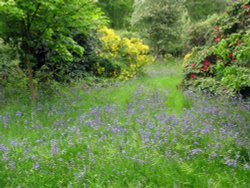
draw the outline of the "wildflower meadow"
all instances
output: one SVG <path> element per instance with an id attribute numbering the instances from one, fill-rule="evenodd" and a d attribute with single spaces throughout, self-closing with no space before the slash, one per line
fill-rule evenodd
<path id="1" fill-rule="evenodd" d="M 182 93 L 176 86 L 181 82 L 180 65 L 175 62 L 167 65 L 163 63 L 146 68 L 149 76 L 136 79 L 128 83 L 120 83 L 107 87 L 98 87 L 83 91 L 79 86 L 75 86 L 56 97 L 34 107 L 19 103 L 8 105 L 1 109 L 0 114 L 1 131 L 0 138 L 0 150 L 1 154 L 0 165 L 0 187 L 246 187 L 250 186 L 249 152 L 250 118 L 249 114 L 250 106 L 248 102 L 235 98 L 230 100 L 203 95 L 189 91 Z"/>

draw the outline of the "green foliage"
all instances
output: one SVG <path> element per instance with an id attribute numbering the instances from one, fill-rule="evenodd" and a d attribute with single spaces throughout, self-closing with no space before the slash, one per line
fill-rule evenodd
<path id="1" fill-rule="evenodd" d="M 40 79 L 41 72 L 44 78 L 49 78 L 59 74 L 59 77 L 63 77 L 67 71 L 61 67 L 66 67 L 73 63 L 74 58 L 76 57 L 80 58 L 84 56 L 85 47 L 79 45 L 75 37 L 81 35 L 88 36 L 91 30 L 95 30 L 104 23 L 101 11 L 97 8 L 92 0 L 74 0 L 69 2 L 65 0 L 52 0 L 44 1 L 40 0 L 34 1 L 28 1 L 18 0 L 14 1 L 10 0 L 0 0 L 0 37 L 4 39 L 4 41 L 14 46 L 19 50 L 21 59 L 20 63 L 20 67 L 26 70 L 27 75 L 29 78 L 29 83 L 32 94 L 32 98 L 35 98 L 34 78 Z M 36 75 L 39 71 L 39 77 Z"/>
<path id="2" fill-rule="evenodd" d="M 196 22 L 202 20 L 206 20 L 210 15 L 215 14 L 222 13 L 225 9 L 230 0 L 213 0 L 212 2 L 209 0 L 186 0 L 184 4 L 188 11 L 188 13 L 192 22 Z"/>
<path id="3" fill-rule="evenodd" d="M 130 24 L 130 20 L 133 8 L 133 6 L 134 0 L 98 0 L 97 3 L 102 9 L 108 17 L 110 20 L 110 24 L 112 28 L 117 29 L 122 29 L 127 28 Z"/>
<path id="4" fill-rule="evenodd" d="M 193 85 L 201 89 L 209 91 L 216 94 L 223 94 L 227 93 L 231 96 L 237 94 L 250 95 L 244 92 L 250 89 L 250 71 L 249 69 L 250 65 L 249 61 L 250 53 L 250 31 L 249 27 L 250 19 L 250 2 L 245 0 L 245 3 L 241 2 L 236 2 L 233 6 L 229 8 L 227 13 L 226 13 L 218 19 L 215 26 L 213 26 L 214 30 L 213 35 L 211 35 L 205 46 L 193 49 L 191 53 L 186 55 L 184 62 L 184 68 L 185 82 L 186 86 Z M 213 40 L 213 43 L 209 42 Z"/>
<path id="5" fill-rule="evenodd" d="M 4 101 L 6 96 L 18 97 L 19 96 L 26 96 L 28 90 L 27 85 L 27 79 L 24 72 L 20 69 L 19 64 L 19 58 L 17 52 L 10 47 L 10 46 L 3 44 L 1 40 L 0 43 L 0 94 L 0 105 L 2 99 L 4 103 Z"/>
<path id="6" fill-rule="evenodd" d="M 143 36 L 147 39 L 148 43 L 152 46 L 155 53 L 158 54 L 163 54 L 170 53 L 176 55 L 182 51 L 184 29 L 187 23 L 188 23 L 187 18 L 187 12 L 184 6 L 182 1 L 168 0 L 149 0 L 141 1 L 137 0 L 139 1 L 135 1 L 134 10 L 132 17 L 132 22 L 135 28 L 137 28 Z"/>
<path id="7" fill-rule="evenodd" d="M 1 40 L 0 43 L 0 78 L 1 80 L 5 80 L 9 75 L 13 67 L 18 65 L 18 63 L 17 58 L 18 60 L 17 54 L 12 48 L 8 46 L 3 44 Z"/>
<path id="8" fill-rule="evenodd" d="M 217 19 L 218 19 L 218 15 L 216 14 L 208 18 L 208 19 L 190 23 L 191 24 L 187 26 L 187 38 L 185 38 L 185 44 L 184 51 L 186 52 L 191 51 L 192 48 L 200 46 L 203 46 L 209 43 L 213 42 L 213 38 L 211 42 L 211 35 L 213 34 L 214 30 L 213 26 L 214 26 Z"/>
<path id="9" fill-rule="evenodd" d="M 194 87 L 193 89 L 197 90 L 201 92 L 205 92 L 205 93 L 217 95 L 224 94 L 228 96 L 232 96 L 233 94 L 225 87 L 218 81 L 212 77 L 204 77 L 197 79 L 193 81 L 193 83 L 189 85 L 190 88 Z"/>
<path id="10" fill-rule="evenodd" d="M 221 80 L 222 84 L 226 86 L 234 91 L 239 92 L 241 88 L 249 87 L 250 85 L 250 70 L 242 67 L 239 67 L 234 65 L 232 66 L 225 67 L 222 73 L 217 76 L 222 77 Z"/>

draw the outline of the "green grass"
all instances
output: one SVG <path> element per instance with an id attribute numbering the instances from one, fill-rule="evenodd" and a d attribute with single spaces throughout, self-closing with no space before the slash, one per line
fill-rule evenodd
<path id="1" fill-rule="evenodd" d="M 70 88 L 62 87 L 59 94 L 40 102 L 36 105 L 13 101 L 3 106 L 0 110 L 0 187 L 114 187 L 248 187 L 250 183 L 250 173 L 246 165 L 249 161 L 249 141 L 246 133 L 250 130 L 246 125 L 250 120 L 247 114 L 248 107 L 243 103 L 233 104 L 218 99 L 186 95 L 179 88 L 181 81 L 181 66 L 179 62 L 165 61 L 145 68 L 147 75 L 139 77 L 128 82 L 98 85 L 95 87 L 86 89 L 85 82 L 73 84 Z M 238 126 L 232 128 L 223 124 L 233 122 Z M 235 159 L 236 165 L 229 163 Z"/>

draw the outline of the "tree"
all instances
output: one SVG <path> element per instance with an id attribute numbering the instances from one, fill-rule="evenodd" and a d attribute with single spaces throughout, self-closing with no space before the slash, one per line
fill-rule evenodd
<path id="1" fill-rule="evenodd" d="M 211 0 L 186 0 L 184 4 L 188 11 L 191 21 L 195 22 L 200 20 L 204 20 L 207 19 L 208 16 L 217 13 L 221 13 L 226 9 L 227 5 L 228 4 L 229 4 L 231 0 L 213 0 L 211 3 Z"/>
<path id="2" fill-rule="evenodd" d="M 117 29 L 122 29 L 129 25 L 132 12 L 133 12 L 133 6 L 134 0 L 98 0 L 98 4 L 102 9 L 108 17 L 110 20 L 111 27 Z"/>
<path id="3" fill-rule="evenodd" d="M 136 0 L 135 2 L 133 15 L 132 16 L 132 23 L 143 35 L 154 49 L 156 55 L 168 53 L 175 54 L 182 50 L 182 44 L 183 30 L 185 25 L 187 14 L 185 7 L 183 5 L 183 1 L 181 0 Z"/>
<path id="4" fill-rule="evenodd" d="M 74 37 L 80 34 L 84 34 L 88 32 L 88 30 L 96 28 L 103 20 L 102 17 L 102 12 L 97 8 L 92 0 L 34 0 L 30 1 L 22 0 L 0 0 L 0 36 L 5 42 L 10 44 L 19 50 L 21 59 L 21 65 L 26 71 L 27 76 L 29 79 L 29 86 L 31 93 L 32 100 L 34 101 L 36 97 L 36 91 L 34 83 L 34 74 L 36 73 L 38 64 L 38 59 L 36 55 L 38 50 L 45 49 L 48 51 L 47 56 L 53 64 L 59 63 L 72 62 L 74 53 L 80 56 L 84 56 L 84 48 L 78 44 Z"/>

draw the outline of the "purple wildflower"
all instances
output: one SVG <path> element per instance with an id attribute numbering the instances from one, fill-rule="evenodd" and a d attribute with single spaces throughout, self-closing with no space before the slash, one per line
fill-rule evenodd
<path id="1" fill-rule="evenodd" d="M 244 164 L 243 168 L 244 166 L 244 169 L 248 170 L 250 168 L 247 162 L 246 164 Z"/>
<path id="2" fill-rule="evenodd" d="M 10 163 L 10 167 L 11 169 L 15 169 L 16 167 L 15 162 L 12 160 Z"/>
<path id="3" fill-rule="evenodd" d="M 51 154 L 54 155 L 59 152 L 57 141 L 58 140 L 51 140 Z"/>
<path id="4" fill-rule="evenodd" d="M 15 144 L 16 143 L 12 140 L 9 141 L 11 146 L 14 146 Z"/>
<path id="5" fill-rule="evenodd" d="M 3 117 L 4 121 L 4 127 L 6 130 L 8 122 L 8 117 L 6 116 Z"/>
<path id="6" fill-rule="evenodd" d="M 237 164 L 236 160 L 230 159 L 226 159 L 225 164 L 231 167 L 236 167 L 236 162 Z"/>
<path id="7" fill-rule="evenodd" d="M 41 167 L 40 166 L 38 162 L 37 162 L 33 165 L 32 169 L 37 170 Z"/>
<path id="8" fill-rule="evenodd" d="M 16 114 L 17 117 L 19 117 L 23 114 L 19 111 L 17 111 Z"/>
<path id="9" fill-rule="evenodd" d="M 2 156 L 2 160 L 4 161 L 8 161 L 9 159 L 6 153 L 3 153 Z"/>
<path id="10" fill-rule="evenodd" d="M 196 155 L 202 151 L 201 149 L 193 149 L 191 152 L 192 155 Z"/>

